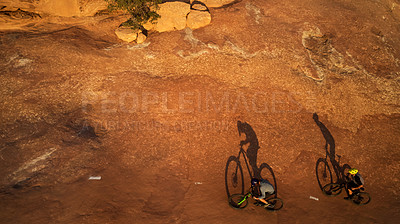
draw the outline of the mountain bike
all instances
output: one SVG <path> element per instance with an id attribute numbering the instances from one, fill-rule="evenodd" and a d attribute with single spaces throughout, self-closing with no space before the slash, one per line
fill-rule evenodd
<path id="1" fill-rule="evenodd" d="M 243 171 L 240 158 L 242 154 L 250 177 L 253 178 L 248 161 L 246 152 L 244 150 L 242 145 L 240 145 L 240 149 L 237 157 L 233 156 L 230 156 L 227 161 L 225 172 L 225 181 L 227 196 L 230 197 L 234 193 L 244 195 L 244 182 Z M 277 197 L 277 186 L 275 176 L 273 171 L 271 167 L 266 163 L 262 163 L 258 168 L 257 172 L 252 173 L 257 173 L 261 176 L 257 177 L 258 178 L 264 179 L 269 181 L 273 185 L 275 192 L 275 197 Z"/>
<path id="2" fill-rule="evenodd" d="M 244 209 L 248 204 L 248 199 L 253 197 L 251 196 L 253 195 L 251 190 L 249 190 L 248 193 L 244 194 L 234 194 L 229 197 L 228 202 L 231 207 L 237 209 Z M 283 201 L 279 198 L 275 197 L 265 200 L 267 201 L 269 205 L 265 207 L 264 208 L 271 211 L 275 211 L 280 210 L 283 206 Z"/>
<path id="3" fill-rule="evenodd" d="M 332 184 L 328 184 L 322 188 L 324 193 L 325 194 L 329 196 L 335 196 L 339 195 L 342 191 L 342 190 L 344 187 L 346 191 L 347 190 L 346 185 L 346 183 L 330 183 Z M 371 198 L 369 194 L 370 193 L 364 192 L 364 188 L 360 188 L 360 191 L 354 192 L 352 193 L 354 194 L 351 200 L 356 204 L 359 205 L 365 205 L 369 203 L 371 199 Z"/>

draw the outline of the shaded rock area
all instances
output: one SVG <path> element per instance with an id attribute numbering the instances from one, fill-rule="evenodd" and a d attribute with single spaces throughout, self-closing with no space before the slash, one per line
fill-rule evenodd
<path id="1" fill-rule="evenodd" d="M 213 21 L 199 29 L 187 28 L 187 17 L 181 30 L 151 33 L 143 43 L 121 42 L 115 34 L 115 28 L 128 19 L 124 15 L 101 13 L 88 17 L 52 16 L 29 6 L 39 6 L 41 1 L 8 1 L 11 7 L 2 9 L 0 31 L 0 217 L 2 223 L 263 223 L 347 223 L 351 216 L 354 223 L 395 223 L 399 220 L 400 158 L 400 85 L 400 39 L 398 1 L 389 0 L 357 2 L 344 0 L 330 1 L 311 0 L 299 1 L 262 1 L 242 0 L 215 9 L 206 4 Z M 245 209 L 236 211 L 227 205 L 225 174 L 227 158 L 238 155 L 240 142 L 245 136 L 238 136 L 237 120 L 250 124 L 258 139 L 257 165 L 268 163 L 275 175 L 280 197 L 285 202 L 282 210 L 272 213 L 251 204 Z M 340 155 L 340 164 L 358 168 L 363 176 L 366 190 L 373 198 L 367 206 L 357 206 L 343 199 L 344 194 L 334 197 L 324 196 L 318 184 L 315 173 L 317 159 L 326 158 L 326 135 L 312 118 L 315 111 L 334 140 L 336 157 Z M 248 189 L 250 177 L 242 157 L 244 190 Z M 200 5 L 185 8 L 185 12 L 206 10 Z M 144 39 L 139 33 L 135 41 Z"/>
<path id="2" fill-rule="evenodd" d="M 107 5 L 106 1 L 102 0 L 59 0 L 55 1 L 43 0 L 3 0 L 0 4 L 7 7 L 3 9 L 10 10 L 23 9 L 21 10 L 42 14 L 57 16 L 69 17 L 78 16 L 93 16 L 99 11 L 106 9 Z"/>
<path id="3" fill-rule="evenodd" d="M 32 19 L 41 18 L 41 16 L 37 13 L 30 12 L 22 10 L 19 7 L 17 10 L 13 11 L 0 11 L 0 15 L 3 17 L 7 17 L 11 19 Z"/>
<path id="4" fill-rule="evenodd" d="M 220 7 L 228 5 L 232 3 L 239 2 L 236 0 L 200 0 L 202 1 L 198 1 L 203 3 L 205 4 L 209 7 L 217 8 Z M 191 0 L 191 2 L 196 2 L 195 0 Z"/>

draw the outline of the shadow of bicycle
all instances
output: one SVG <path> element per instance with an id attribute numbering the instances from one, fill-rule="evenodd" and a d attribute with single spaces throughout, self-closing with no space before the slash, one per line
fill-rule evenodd
<path id="1" fill-rule="evenodd" d="M 257 166 L 257 157 L 259 146 L 258 138 L 253 128 L 248 123 L 239 121 L 237 123 L 239 133 L 239 137 L 240 135 L 245 133 L 246 139 L 240 142 L 239 152 L 237 156 L 230 156 L 227 161 L 225 171 L 225 183 L 227 195 L 229 197 L 233 194 L 244 194 L 244 180 L 242 162 L 244 162 L 246 170 L 251 178 L 255 178 L 262 179 L 269 181 L 274 187 L 275 191 L 275 199 L 277 196 L 277 188 L 276 179 L 274 173 L 272 169 L 267 163 L 263 163 L 259 166 Z M 242 146 L 247 146 L 247 150 L 245 151 Z M 250 180 L 247 181 L 250 183 Z"/>
<path id="2" fill-rule="evenodd" d="M 335 183 L 343 183 L 346 181 L 345 176 L 348 172 L 349 169 L 351 169 L 350 165 L 346 164 L 340 165 L 340 161 L 341 155 L 336 155 L 335 150 L 335 141 L 331 133 L 328 129 L 319 119 L 318 115 L 314 112 L 313 117 L 315 122 L 320 129 L 324 137 L 326 142 L 325 147 L 325 151 L 326 153 L 325 158 L 319 158 L 316 163 L 316 175 L 319 186 L 321 189 L 328 184 Z M 338 157 L 338 160 L 335 158 Z"/>

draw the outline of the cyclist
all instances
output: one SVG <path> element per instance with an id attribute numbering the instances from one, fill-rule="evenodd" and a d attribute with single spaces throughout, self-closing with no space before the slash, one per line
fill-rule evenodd
<path id="1" fill-rule="evenodd" d="M 361 175 L 359 174 L 357 169 L 353 168 L 348 171 L 349 172 L 346 176 L 348 181 L 347 182 L 347 189 L 348 197 L 343 198 L 347 200 L 349 199 L 352 199 L 352 197 L 362 189 L 364 184 L 364 181 Z"/>
<path id="2" fill-rule="evenodd" d="M 274 194 L 274 188 L 271 183 L 266 180 L 262 179 L 260 180 L 256 178 L 252 178 L 251 180 L 251 184 L 253 192 L 253 200 L 254 198 L 257 202 L 254 204 L 261 206 L 268 207 L 269 205 L 270 204 L 266 201 L 266 197 L 267 198 Z"/>

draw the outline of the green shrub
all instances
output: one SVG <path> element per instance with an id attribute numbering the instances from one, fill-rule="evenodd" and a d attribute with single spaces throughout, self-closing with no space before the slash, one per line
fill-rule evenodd
<path id="1" fill-rule="evenodd" d="M 155 11 L 160 7 L 157 5 L 161 4 L 162 0 L 104 0 L 108 3 L 108 7 L 110 11 L 118 10 L 122 10 L 130 14 L 131 17 L 125 22 L 121 25 L 130 27 L 133 29 L 143 29 L 143 24 L 149 21 L 153 22 L 161 16 Z"/>

